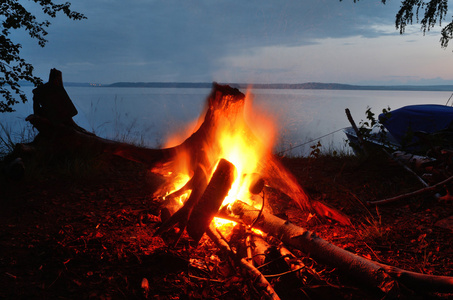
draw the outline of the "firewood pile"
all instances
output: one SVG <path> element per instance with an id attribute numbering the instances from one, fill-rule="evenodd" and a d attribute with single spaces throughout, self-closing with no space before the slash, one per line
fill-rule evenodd
<path id="1" fill-rule="evenodd" d="M 254 130 L 255 124 L 250 125 L 244 117 L 245 95 L 235 88 L 214 83 L 212 91 L 207 100 L 207 108 L 196 131 L 179 145 L 161 149 L 151 149 L 103 139 L 87 132 L 72 122 L 73 110 L 66 114 L 63 121 L 41 112 L 48 111 L 46 104 L 27 119 L 39 130 L 39 134 L 32 144 L 17 146 L 17 156 L 43 151 L 53 151 L 59 155 L 72 151 L 84 150 L 96 153 L 110 153 L 144 165 L 154 173 L 162 175 L 164 182 L 154 194 L 154 199 L 159 199 L 161 206 L 157 229 L 152 229 L 152 235 L 161 237 L 170 248 L 177 246 L 181 239 L 190 240 L 193 247 L 206 247 L 208 237 L 215 246 L 208 258 L 190 260 L 189 264 L 193 272 L 190 278 L 206 285 L 235 285 L 230 281 L 239 276 L 247 279 L 249 296 L 244 298 L 281 299 L 275 287 L 281 290 L 288 283 L 299 288 L 291 296 L 308 297 L 303 288 L 304 284 L 319 285 L 334 285 L 319 267 L 318 262 L 365 289 L 372 290 L 375 297 L 439 293 L 453 293 L 453 277 L 437 276 L 412 272 L 380 263 L 350 252 L 334 245 L 321 238 L 314 233 L 270 213 L 270 193 L 294 202 L 300 210 L 308 213 L 320 222 L 333 222 L 342 226 L 353 226 L 349 217 L 340 211 L 310 197 L 294 177 L 271 152 L 273 146 L 262 142 Z M 252 169 L 245 169 L 238 165 L 233 157 L 225 153 L 222 140 L 225 129 L 230 134 L 238 134 L 246 145 L 258 149 L 259 155 Z M 225 203 L 238 177 L 246 192 L 240 196 L 234 195 L 230 202 Z M 144 298 L 153 297 L 148 292 L 152 283 L 144 277 L 141 283 Z M 36 102 L 45 103 L 46 93 L 39 89 L 35 94 Z M 51 75 L 47 88 L 53 91 L 51 84 L 62 87 L 62 82 Z M 178 186 L 174 183 L 183 169 L 186 173 L 186 180 Z M 230 225 L 216 225 L 215 218 L 231 221 Z M 230 298 L 227 291 L 224 295 L 215 295 L 220 298 Z M 226 143 L 235 145 L 235 138 Z M 239 154 L 248 155 L 241 148 Z"/>

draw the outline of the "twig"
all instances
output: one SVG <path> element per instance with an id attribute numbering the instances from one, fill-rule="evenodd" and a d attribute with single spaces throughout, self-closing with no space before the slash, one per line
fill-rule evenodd
<path id="1" fill-rule="evenodd" d="M 189 278 L 195 279 L 197 280 L 210 282 L 217 283 L 223 283 L 226 281 L 222 280 L 208 278 L 200 277 L 194 275 L 190 275 L 189 273 Z"/>
<path id="2" fill-rule="evenodd" d="M 264 275 L 265 278 L 274 278 L 283 276 L 293 273 L 295 273 L 305 268 L 306 267 L 300 267 L 300 268 L 292 270 L 277 274 Z"/>
<path id="3" fill-rule="evenodd" d="M 417 190 L 416 191 L 404 194 L 395 197 L 374 201 L 366 201 L 367 205 L 374 205 L 385 204 L 397 201 L 403 199 L 408 198 L 419 195 L 425 193 L 433 191 L 445 185 L 451 181 L 453 180 L 453 176 L 452 176 L 432 186 L 428 186 L 428 187 Z"/>
<path id="4" fill-rule="evenodd" d="M 215 244 L 233 260 L 233 262 L 244 270 L 262 285 L 265 289 L 265 295 L 267 299 L 277 300 L 280 299 L 270 284 L 260 271 L 256 268 L 244 258 L 237 260 L 236 258 L 236 254 L 217 232 L 215 228 L 211 224 L 207 229 L 206 233 Z"/>

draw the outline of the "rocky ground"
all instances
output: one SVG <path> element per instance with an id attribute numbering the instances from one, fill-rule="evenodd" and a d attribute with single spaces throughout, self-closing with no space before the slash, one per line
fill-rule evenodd
<path id="1" fill-rule="evenodd" d="M 197 247 L 185 234 L 175 248 L 167 246 L 162 238 L 153 236 L 155 229 L 160 223 L 159 208 L 160 202 L 151 196 L 162 180 L 141 165 L 118 158 L 101 157 L 85 161 L 26 161 L 25 178 L 14 181 L 1 174 L 0 181 L 0 298 L 9 299 L 242 299 L 260 299 L 263 294 L 252 278 L 231 267 L 212 242 L 205 235 Z M 412 175 L 385 157 L 375 157 L 366 160 L 355 157 L 320 157 L 315 159 L 305 158 L 283 158 L 282 162 L 296 177 L 312 198 L 326 203 L 350 216 L 353 226 L 342 226 L 330 220 L 321 220 L 301 211 L 288 199 L 270 191 L 268 202 L 273 213 L 317 233 L 322 238 L 344 249 L 370 259 L 408 270 L 428 274 L 453 276 L 453 231 L 444 226 L 453 213 L 453 202 L 439 200 L 429 193 L 381 206 L 365 206 L 365 201 L 382 199 L 416 190 L 422 187 Z M 453 294 L 434 294 L 414 293 L 402 287 L 388 295 L 377 290 L 364 287 L 353 279 L 343 275 L 330 266 L 321 264 L 300 251 L 292 250 L 307 266 L 298 279 L 292 274 L 269 279 L 282 299 L 380 299 L 384 298 L 421 299 L 452 299 Z"/>

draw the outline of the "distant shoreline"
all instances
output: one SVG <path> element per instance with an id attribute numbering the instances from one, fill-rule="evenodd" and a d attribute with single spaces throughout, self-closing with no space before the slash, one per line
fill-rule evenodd
<path id="1" fill-rule="evenodd" d="M 310 83 L 292 84 L 253 84 L 231 83 L 226 83 L 233 87 L 244 89 L 251 87 L 255 89 L 301 89 L 324 90 L 373 90 L 408 91 L 449 91 L 453 92 L 453 85 L 402 85 L 388 86 L 384 85 L 380 86 L 366 85 L 355 85 L 332 83 L 322 83 L 308 82 Z M 120 82 L 107 85 L 101 85 L 101 87 L 120 87 L 153 88 L 211 88 L 213 83 L 165 82 L 151 82 L 147 83 L 143 82 Z"/>
<path id="2" fill-rule="evenodd" d="M 453 92 L 453 85 L 355 85 L 332 83 L 327 83 L 307 82 L 309 83 L 291 84 L 280 83 L 272 84 L 255 84 L 233 83 L 220 83 L 223 84 L 228 84 L 233 87 L 241 89 L 246 89 L 251 86 L 254 89 L 298 89 L 321 90 L 371 90 L 394 91 L 448 91 Z M 100 87 L 133 88 L 206 88 L 210 89 L 212 86 L 212 82 L 202 82 L 198 83 L 194 82 L 118 82 L 110 84 L 86 83 L 65 82 L 64 87 Z M 31 84 L 22 83 L 21 86 L 28 86 Z"/>

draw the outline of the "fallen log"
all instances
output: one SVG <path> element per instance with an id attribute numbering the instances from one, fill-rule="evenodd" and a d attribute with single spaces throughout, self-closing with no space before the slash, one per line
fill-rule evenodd
<path id="1" fill-rule="evenodd" d="M 354 277 L 358 282 L 362 282 L 368 286 L 380 289 L 383 293 L 388 293 L 398 287 L 398 283 L 404 284 L 409 289 L 420 292 L 453 292 L 453 277 L 428 275 L 416 273 L 384 265 L 357 255 L 336 246 L 320 238 L 316 234 L 270 214 L 263 212 L 257 221 L 255 221 L 260 211 L 240 201 L 235 201 L 232 206 L 232 213 L 242 220 L 246 224 L 251 224 L 255 222 L 255 227 L 279 239 L 285 244 L 307 253 L 315 259 L 337 269 L 342 272 Z"/>

